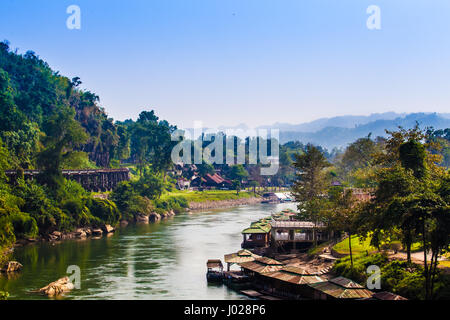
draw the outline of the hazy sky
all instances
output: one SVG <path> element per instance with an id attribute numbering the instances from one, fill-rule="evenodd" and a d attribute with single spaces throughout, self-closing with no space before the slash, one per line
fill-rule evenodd
<path id="1" fill-rule="evenodd" d="M 21 52 L 32 50 L 62 74 L 71 77 L 80 76 L 84 87 L 98 94 L 109 115 L 117 119 L 135 118 L 143 109 L 155 109 L 159 116 L 181 126 L 192 127 L 194 120 L 200 120 L 207 126 L 225 126 L 243 123 L 253 126 L 278 122 L 299 123 L 319 118 L 347 114 L 365 114 L 388 111 L 405 112 L 450 112 L 450 0 L 370 0 L 71 0 L 0 0 L 0 40 L 6 39 Z M 66 26 L 66 8 L 73 3 L 81 7 L 81 30 L 69 30 Z M 369 30 L 366 26 L 368 5 L 378 5 L 381 10 L 381 30 Z"/>

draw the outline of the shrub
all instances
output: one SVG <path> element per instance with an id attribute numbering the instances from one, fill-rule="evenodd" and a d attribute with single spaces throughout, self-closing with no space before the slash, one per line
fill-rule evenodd
<path id="1" fill-rule="evenodd" d="M 184 211 L 183 209 L 188 207 L 189 205 L 187 199 L 181 196 L 176 196 L 178 197 L 170 197 L 166 199 L 162 200 L 163 199 L 154 200 L 154 201 L 156 208 L 162 209 L 164 213 L 165 212 L 172 210 L 177 213 Z"/>
<path id="2" fill-rule="evenodd" d="M 0 301 L 3 300 L 7 300 L 9 296 L 10 295 L 6 292 L 0 291 Z"/>
<path id="3" fill-rule="evenodd" d="M 92 216 L 89 210 L 85 205 L 81 199 L 70 199 L 72 200 L 67 200 L 62 203 L 62 209 L 66 214 L 72 218 L 76 226 L 88 226 L 91 222 Z"/>
<path id="4" fill-rule="evenodd" d="M 68 180 L 66 179 L 62 188 L 62 193 L 64 194 L 64 198 L 67 199 L 80 199 L 84 198 L 88 196 L 88 192 L 77 182 L 72 180 Z"/>
<path id="5" fill-rule="evenodd" d="M 13 226 L 16 237 L 23 238 L 35 238 L 38 234 L 38 229 L 37 224 L 34 218 L 32 218 L 29 214 L 25 213 L 16 210 L 10 214 L 10 220 Z"/>
<path id="6" fill-rule="evenodd" d="M 354 280 L 361 283 L 367 280 L 368 275 L 366 271 L 370 265 L 376 265 L 381 268 L 388 260 L 386 256 L 382 254 L 366 255 L 368 254 L 361 254 L 353 257 L 353 269 L 351 265 L 350 257 L 348 256 L 341 259 L 334 265 L 333 271 L 337 274 Z"/>
<path id="7" fill-rule="evenodd" d="M 127 181 L 119 184 L 116 188 L 111 194 L 110 199 L 115 202 L 122 215 L 122 217 L 127 220 L 133 220 L 135 216 L 141 214 L 145 215 L 149 215 L 154 209 L 152 202 L 146 197 L 139 195 L 135 190 L 134 186 L 131 182 Z"/>
<path id="8" fill-rule="evenodd" d="M 138 195 L 132 197 L 127 210 L 130 216 L 134 217 L 139 214 L 148 215 L 153 211 L 154 207 L 152 203 L 147 197 L 143 197 Z"/>
<path id="9" fill-rule="evenodd" d="M 8 247 L 14 243 L 16 239 L 14 233 L 14 228 L 9 218 L 9 213 L 6 209 L 2 208 L 0 208 L 0 254 L 2 254 L 2 248 Z"/>
<path id="10" fill-rule="evenodd" d="M 63 212 L 60 208 L 55 207 L 51 206 L 53 207 L 48 208 L 48 213 L 52 216 L 54 221 L 55 221 L 54 229 L 61 231 L 71 231 L 75 225 L 74 221 L 70 216 Z"/>
<path id="11" fill-rule="evenodd" d="M 122 181 L 124 182 L 120 182 L 110 195 L 110 199 L 115 203 L 120 211 L 125 212 L 129 209 L 129 206 L 132 199 L 136 194 L 135 193 L 132 185 L 130 181 Z"/>
<path id="12" fill-rule="evenodd" d="M 88 203 L 88 207 L 90 211 L 93 216 L 99 218 L 103 223 L 112 225 L 116 225 L 120 219 L 121 215 L 115 203 L 109 200 L 99 199 L 91 199 Z"/>

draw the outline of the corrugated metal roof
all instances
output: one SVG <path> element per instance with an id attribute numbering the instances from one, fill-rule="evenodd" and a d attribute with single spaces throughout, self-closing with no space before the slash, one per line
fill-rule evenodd
<path id="1" fill-rule="evenodd" d="M 357 289 L 360 288 L 365 288 L 359 284 L 355 282 L 350 279 L 343 277 L 338 277 L 336 278 L 330 279 L 329 281 L 342 287 L 351 289 L 353 288 Z"/>
<path id="2" fill-rule="evenodd" d="M 246 262 L 239 264 L 242 268 L 261 274 L 263 274 L 269 272 L 273 272 L 278 270 L 282 268 L 282 266 L 280 265 L 267 265 L 260 263 L 256 261 L 251 261 L 253 262 Z"/>
<path id="3" fill-rule="evenodd" d="M 321 282 L 309 284 L 309 286 L 335 298 L 346 299 L 352 299 L 369 298 L 373 296 L 373 292 L 361 286 L 357 287 L 349 287 L 347 288 L 337 284 L 330 281 L 324 281 L 326 282 Z M 351 279 L 350 282 L 354 282 Z"/>
<path id="4" fill-rule="evenodd" d="M 250 227 L 243 230 L 242 233 L 243 234 L 265 233 L 269 233 L 271 229 L 271 225 L 270 224 L 266 222 L 262 222 L 262 220 L 255 222 L 252 223 Z"/>
<path id="5" fill-rule="evenodd" d="M 224 256 L 224 259 L 226 263 L 241 263 L 246 262 L 253 261 L 256 259 L 254 258 L 259 258 L 260 256 L 254 254 L 247 250 L 240 250 L 239 252 L 230 254 Z"/>
<path id="6" fill-rule="evenodd" d="M 265 257 L 257 257 L 259 258 L 255 258 L 255 260 L 250 262 L 246 262 L 239 264 L 242 268 L 250 270 L 257 273 L 261 273 L 274 272 L 279 270 L 283 268 L 283 264 L 281 262 Z"/>
<path id="7" fill-rule="evenodd" d="M 264 274 L 264 276 L 295 284 L 299 285 L 317 283 L 326 281 L 326 280 L 316 275 L 308 273 L 305 269 L 298 267 L 291 266 L 287 266 L 275 272 L 269 273 Z"/>
<path id="8" fill-rule="evenodd" d="M 255 261 L 262 263 L 266 265 L 282 265 L 284 264 L 276 260 L 266 257 L 258 257 L 260 258 L 256 258 Z"/>
<path id="9" fill-rule="evenodd" d="M 254 227 L 247 228 L 242 231 L 242 234 L 265 234 L 269 232 L 270 232 L 270 228 L 258 226 L 254 226 Z"/>
<path id="10" fill-rule="evenodd" d="M 211 259 L 207 261 L 207 267 L 210 268 L 223 268 L 223 266 L 221 260 L 217 259 Z"/>
<path id="11" fill-rule="evenodd" d="M 373 298 L 380 300 L 408 300 L 408 299 L 390 292 L 378 292 L 373 295 Z"/>

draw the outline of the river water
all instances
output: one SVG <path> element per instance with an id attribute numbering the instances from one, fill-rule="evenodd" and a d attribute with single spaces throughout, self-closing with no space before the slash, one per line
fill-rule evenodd
<path id="1" fill-rule="evenodd" d="M 156 224 L 140 225 L 131 225 L 119 229 L 111 236 L 98 239 L 78 240 L 69 240 L 58 243 L 43 243 L 17 248 L 13 255 L 13 259 L 23 264 L 24 268 L 22 272 L 8 279 L 4 276 L 0 276 L 0 291 L 8 291 L 11 299 L 49 299 L 29 292 L 67 275 L 67 268 L 72 265 L 79 266 L 81 273 L 81 288 L 66 295 L 64 299 L 214 299 L 246 299 L 246 297 L 221 285 L 208 285 L 206 281 L 206 260 L 211 259 L 223 259 L 224 254 L 239 251 L 242 240 L 241 231 L 248 226 L 251 222 L 287 208 L 295 208 L 294 203 L 284 204 L 262 204 L 187 214 L 182 214 Z"/>

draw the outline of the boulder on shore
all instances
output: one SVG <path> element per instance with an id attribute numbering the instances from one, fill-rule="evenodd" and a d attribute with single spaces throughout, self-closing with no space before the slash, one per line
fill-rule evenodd
<path id="1" fill-rule="evenodd" d="M 142 215 L 137 215 L 136 218 L 136 222 L 139 223 L 147 223 L 148 225 L 149 221 L 149 217 L 145 215 L 140 214 Z"/>
<path id="2" fill-rule="evenodd" d="M 61 240 L 62 236 L 62 233 L 58 231 L 54 231 L 54 232 L 48 235 L 48 237 L 50 241 L 54 241 Z"/>
<path id="3" fill-rule="evenodd" d="M 71 291 L 74 287 L 69 278 L 70 277 L 64 277 L 36 291 L 35 292 L 52 297 L 53 296 L 57 296 L 65 293 Z"/>
<path id="4" fill-rule="evenodd" d="M 104 233 L 103 232 L 101 229 L 97 228 L 92 230 L 92 234 L 95 236 L 100 236 Z"/>
<path id="5" fill-rule="evenodd" d="M 161 220 L 161 215 L 155 212 L 151 212 L 153 213 L 150 213 L 149 220 L 153 222 L 155 222 Z"/>
<path id="6" fill-rule="evenodd" d="M 18 272 L 19 271 L 23 268 L 23 265 L 16 261 L 9 261 L 0 271 L 6 273 Z"/>
<path id="7" fill-rule="evenodd" d="M 78 228 L 75 232 L 75 236 L 78 238 L 86 238 L 87 236 L 87 234 L 85 230 L 80 228 L 79 230 Z"/>
<path id="8" fill-rule="evenodd" d="M 116 230 L 110 225 L 104 225 L 102 229 L 104 232 L 108 234 L 108 233 L 112 233 Z"/>

